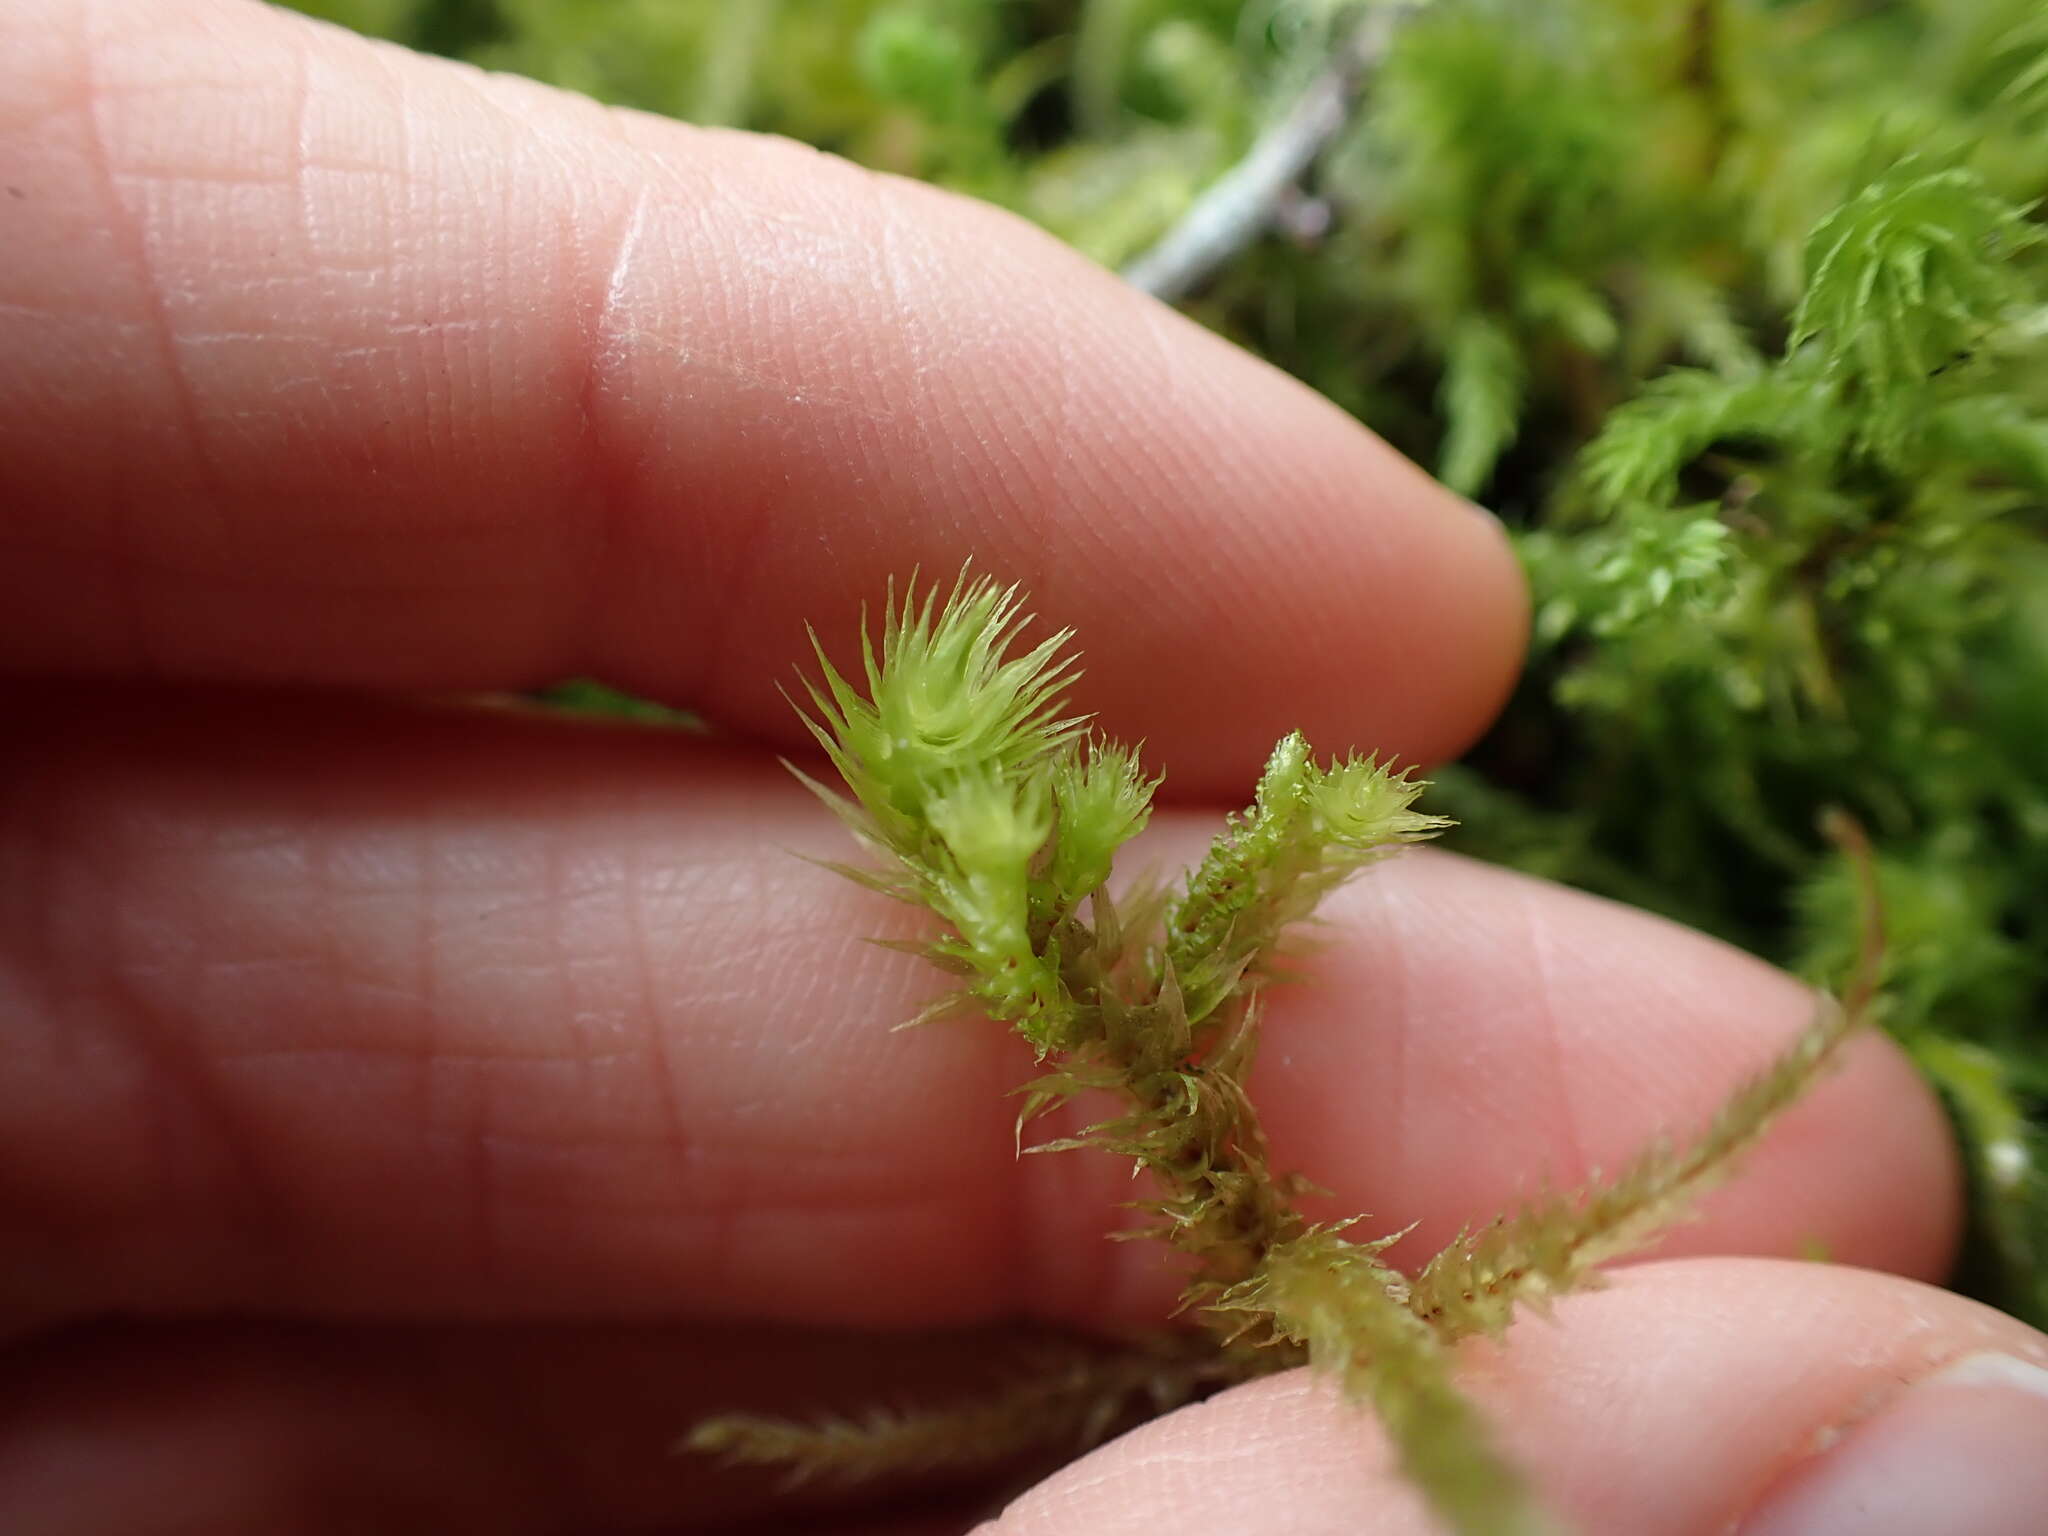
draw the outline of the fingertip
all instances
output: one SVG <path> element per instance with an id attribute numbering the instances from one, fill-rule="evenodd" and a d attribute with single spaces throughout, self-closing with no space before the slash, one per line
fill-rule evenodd
<path id="1" fill-rule="evenodd" d="M 1551 1323 L 1522 1321 L 1500 1345 L 1471 1345 L 1460 1356 L 1460 1378 L 1551 1507 L 1587 1536 L 1685 1536 L 1756 1520 L 1798 1488 L 1818 1455 L 1892 1407 L 1909 1384 L 1929 1380 L 1952 1362 L 1992 1355 L 2033 1371 L 2048 1363 L 2048 1340 L 2010 1318 L 1915 1282 L 1849 1269 L 1758 1260 L 1698 1260 L 1650 1266 L 1617 1277 L 1609 1289 L 1564 1300 Z M 1296 1373 L 1255 1383 L 1148 1425 L 1043 1483 L 1004 1513 L 992 1536 L 1140 1536 L 1168 1522 L 1184 1536 L 1300 1536 L 1342 1529 L 1364 1536 L 1423 1536 L 1438 1529 L 1399 1472 L 1379 1427 L 1310 1374 Z"/>
<path id="2" fill-rule="evenodd" d="M 728 204 L 713 246 L 688 246 L 702 211 L 657 200 L 613 287 L 610 329 L 649 343 L 612 357 L 602 403 L 613 454 L 643 466 L 629 523 L 662 550 L 609 572 L 616 598 L 594 610 L 599 663 L 661 688 L 675 685 L 674 660 L 650 646 L 645 622 L 662 610 L 654 585 L 684 571 L 712 655 L 797 663 L 806 622 L 836 648 L 851 641 L 862 605 L 913 570 L 945 572 L 968 560 L 1025 588 L 1046 629 L 1071 628 L 1085 667 L 1075 698 L 1112 736 L 1145 740 L 1173 798 L 1241 800 L 1275 739 L 1299 728 L 1327 755 L 1364 750 L 1433 762 L 1469 744 L 1503 701 L 1522 659 L 1528 609 L 1521 570 L 1497 521 L 1448 492 L 1316 392 L 1125 284 L 1016 216 L 925 185 L 860 171 L 796 145 L 721 134 L 716 161 L 687 147 L 672 124 L 638 123 L 630 141 L 657 164 L 686 170 Z M 736 729 L 781 738 L 789 723 L 755 666 L 689 669 L 694 700 Z M 735 302 L 719 269 L 749 273 L 748 313 L 789 311 L 802 325 L 721 326 L 716 306 Z M 709 376 L 688 391 L 695 453 L 677 457 L 672 423 L 633 407 Z M 764 431 L 764 409 L 788 419 Z"/>

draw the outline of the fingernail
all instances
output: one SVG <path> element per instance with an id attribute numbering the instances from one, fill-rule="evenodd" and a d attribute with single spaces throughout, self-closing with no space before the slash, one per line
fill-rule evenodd
<path id="1" fill-rule="evenodd" d="M 2048 1528 L 2048 1369 L 1999 1353 L 1965 1357 L 1911 1387 L 1891 1405 L 1851 1428 L 1841 1442 L 1793 1470 L 1744 1526 L 1740 1536 L 2041 1536 Z"/>

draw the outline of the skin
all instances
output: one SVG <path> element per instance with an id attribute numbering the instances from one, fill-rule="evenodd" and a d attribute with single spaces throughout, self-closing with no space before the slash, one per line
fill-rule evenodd
<path id="1" fill-rule="evenodd" d="M 977 564 L 1018 580 L 1087 646 L 1083 704 L 1172 775 L 1148 854 L 1175 861 L 1196 849 L 1278 734 L 1440 760 L 1482 731 L 1517 669 L 1526 601 L 1501 533 L 1316 396 L 1001 214 L 778 142 L 684 128 L 398 52 L 237 0 L 0 0 L 0 669 L 10 730 L 0 789 L 0 1529 L 23 1532 L 704 1531 L 750 1517 L 820 1533 L 958 1531 L 967 1515 L 798 1504 L 665 1449 L 701 1413 L 941 1393 L 995 1325 L 1156 1322 L 1175 1284 L 1145 1245 L 1108 1244 L 1126 1172 L 1090 1155 L 1016 1159 L 1004 1097 L 1029 1060 L 991 1027 L 888 1031 L 934 989 L 920 963 L 862 940 L 909 930 L 903 913 L 792 855 L 843 856 L 843 834 L 774 763 L 802 743 L 778 691 L 805 655 L 804 623 L 843 640 L 891 576 Z M 1386 1230 L 1416 1221 L 1411 1260 L 1546 1178 L 1567 1183 L 1702 1115 L 1804 1022 L 1812 1000 L 1761 964 L 1653 918 L 1441 855 L 1401 860 L 1340 897 L 1310 985 L 1277 995 L 1257 1083 L 1277 1152 Z M 1914 1375 L 1976 1349 L 2039 1350 L 2021 1326 L 1936 1290 L 1958 1227 L 1957 1167 L 1937 1109 L 1894 1050 L 1868 1038 L 1650 1265 L 1465 1360 L 1474 1389 L 1557 1502 L 1598 1531 L 1720 1530 L 1808 1443 Z M 1005 1536 L 1136 1529 L 1194 1457 L 1217 1530 L 1324 1530 L 1333 1497 L 1370 1531 L 1415 1528 L 1369 1427 L 1291 1376 L 1171 1416 L 1045 1482 L 1003 1518 Z M 444 698 L 583 672 L 700 710 L 723 734 L 708 741 L 449 707 Z M 1855 1270 L 1708 1255 L 1793 1255 L 1816 1243 Z"/>

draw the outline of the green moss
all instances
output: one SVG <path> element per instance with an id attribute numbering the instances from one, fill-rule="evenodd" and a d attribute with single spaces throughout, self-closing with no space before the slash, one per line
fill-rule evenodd
<path id="1" fill-rule="evenodd" d="M 1411 1282 L 1378 1257 L 1401 1233 L 1361 1243 L 1336 1226 L 1310 1226 L 1294 1202 L 1302 1180 L 1269 1167 L 1261 1123 L 1243 1084 L 1282 944 L 1333 888 L 1445 824 L 1412 808 L 1423 786 L 1371 759 L 1320 766 L 1298 732 L 1277 743 L 1245 812 L 1231 817 L 1177 897 L 1151 891 L 1111 898 L 1115 852 L 1144 826 L 1153 789 L 1131 754 L 1060 713 L 1064 633 L 1014 658 L 1005 651 L 1028 623 L 1015 592 L 963 577 L 942 606 L 935 591 L 888 601 L 879 642 L 864 634 L 859 687 L 820 658 L 809 723 L 851 796 L 806 779 L 876 861 L 847 875 L 934 914 L 941 926 L 921 952 L 964 983 L 924 1017 L 966 1006 L 1012 1025 L 1035 1049 L 1043 1074 L 1027 1086 L 1018 1132 L 1051 1107 L 1082 1094 L 1112 1095 L 1119 1110 L 1083 1132 L 1029 1150 L 1103 1149 L 1149 1175 L 1150 1234 L 1193 1261 L 1181 1308 L 1213 1330 L 1207 1379 L 1227 1382 L 1305 1358 L 1378 1412 L 1406 1470 L 1460 1536 L 1538 1536 L 1555 1528 L 1451 1377 L 1448 1347 L 1473 1334 L 1501 1334 L 1519 1311 L 1595 1282 L 1598 1266 L 1655 1240 L 1809 1086 L 1874 1003 L 1882 955 L 1874 922 L 1881 877 L 1860 832 L 1839 816 L 1859 940 L 1850 994 L 1738 1092 L 1688 1144 L 1656 1143 L 1612 1180 L 1536 1203 L 1455 1240 Z M 691 1433 L 690 1448 L 814 1476 L 874 1476 L 943 1460 L 957 1464 L 1039 1433 L 1072 1445 L 1079 1427 L 1107 1428 L 1130 1394 L 1112 1375 L 1092 1401 L 1064 1366 L 1051 1381 L 1014 1380 L 995 1398 L 957 1411 L 800 1425 L 746 1416 L 713 1418 Z M 1156 1345 L 1124 1356 L 1125 1371 L 1153 1372 Z"/>

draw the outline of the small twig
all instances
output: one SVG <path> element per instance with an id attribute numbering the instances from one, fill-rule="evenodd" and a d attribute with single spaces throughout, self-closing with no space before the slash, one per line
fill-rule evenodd
<path id="1" fill-rule="evenodd" d="M 1122 275 L 1134 286 L 1169 303 L 1187 295 L 1271 226 L 1283 201 L 1348 122 L 1360 89 L 1385 58 L 1399 26 L 1424 0 L 1387 0 L 1370 8 L 1291 108 L 1256 139 L 1245 156 L 1203 193 L 1157 243 L 1126 265 Z"/>

